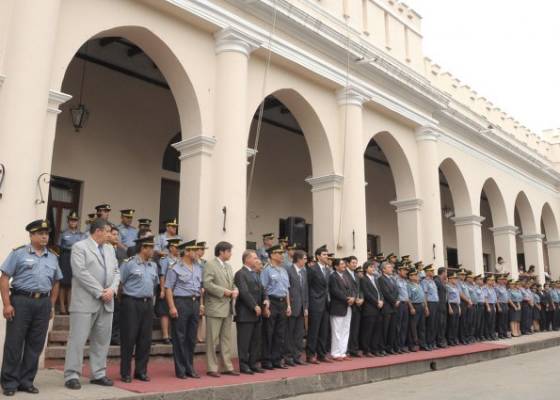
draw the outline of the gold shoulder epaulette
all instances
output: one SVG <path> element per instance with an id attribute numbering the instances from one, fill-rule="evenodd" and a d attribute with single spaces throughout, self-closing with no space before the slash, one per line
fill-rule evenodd
<path id="1" fill-rule="evenodd" d="M 48 250 L 56 256 L 59 256 L 59 253 L 54 249 L 50 249 Z"/>
<path id="2" fill-rule="evenodd" d="M 130 257 L 125 259 L 124 258 L 123 262 L 128 262 L 134 257 Z"/>
<path id="3" fill-rule="evenodd" d="M 15 248 L 13 248 L 13 251 L 15 251 L 25 247 L 26 246 L 25 244 L 20 246 L 19 246 Z"/>

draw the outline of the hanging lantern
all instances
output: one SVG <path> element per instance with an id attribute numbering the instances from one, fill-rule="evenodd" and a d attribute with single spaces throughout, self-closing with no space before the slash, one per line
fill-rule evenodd
<path id="1" fill-rule="evenodd" d="M 75 132 L 79 132 L 80 129 L 84 128 L 88 120 L 89 112 L 84 104 L 80 104 L 76 107 L 72 107 L 70 111 L 71 111 L 72 123 L 75 129 Z"/>

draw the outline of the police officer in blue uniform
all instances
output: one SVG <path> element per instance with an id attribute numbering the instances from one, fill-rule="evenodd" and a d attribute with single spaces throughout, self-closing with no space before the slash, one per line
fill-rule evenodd
<path id="1" fill-rule="evenodd" d="M 270 261 L 261 274 L 261 282 L 264 288 L 265 294 L 268 298 L 270 303 L 270 316 L 265 319 L 264 326 L 265 337 L 262 358 L 262 367 L 266 369 L 282 368 L 283 369 L 287 368 L 283 361 L 283 356 L 285 352 L 285 335 L 287 324 L 287 319 L 291 314 L 291 309 L 289 293 L 290 286 L 288 273 L 282 266 L 284 262 L 284 249 L 279 244 L 271 247 L 267 250 Z"/>
<path id="2" fill-rule="evenodd" d="M 151 226 L 152 220 L 148 218 L 139 218 L 138 221 L 138 230 L 150 230 L 151 228 Z"/>
<path id="3" fill-rule="evenodd" d="M 133 226 L 132 227 L 132 223 L 135 211 L 134 209 L 124 209 L 120 210 L 121 214 L 121 224 L 118 225 L 119 232 L 122 245 L 127 248 L 133 246 L 138 236 L 138 229 Z"/>
<path id="4" fill-rule="evenodd" d="M 67 218 L 67 229 L 60 233 L 60 234 L 57 244 L 60 250 L 59 263 L 63 276 L 62 280 L 60 282 L 60 291 L 59 296 L 60 314 L 64 315 L 68 314 L 67 310 L 67 306 L 69 306 L 72 275 L 72 271 L 70 261 L 72 245 L 86 237 L 84 233 L 79 230 L 79 217 L 76 211 L 71 211 Z"/>
<path id="5" fill-rule="evenodd" d="M 181 238 L 178 235 L 178 226 L 177 219 L 175 218 L 169 220 L 165 223 L 166 229 L 165 233 L 160 234 L 156 237 L 155 244 L 155 252 L 156 256 L 164 255 L 167 251 L 167 240 L 174 238 Z"/>
<path id="6" fill-rule="evenodd" d="M 409 322 L 409 301 L 407 276 L 408 272 L 408 267 L 401 261 L 398 265 L 398 274 L 396 278 L 396 284 L 398 291 L 398 298 L 399 304 L 397 312 L 397 352 L 404 353 L 408 353 L 409 351 L 407 345 Z"/>
<path id="7" fill-rule="evenodd" d="M 508 338 L 508 330 L 509 308 L 508 304 L 510 299 L 508 290 L 506 286 L 507 280 L 507 275 L 497 275 L 497 284 L 495 288 L 496 293 L 497 297 L 498 310 L 497 317 L 497 325 L 498 337 L 502 339 Z"/>
<path id="8" fill-rule="evenodd" d="M 267 250 L 273 245 L 273 241 L 275 237 L 274 233 L 266 233 L 262 235 L 263 245 L 263 246 L 257 249 L 257 254 L 261 261 L 263 265 L 267 265 L 269 260 Z"/>
<path id="9" fill-rule="evenodd" d="M 201 378 L 194 370 L 193 360 L 199 319 L 204 312 L 204 304 L 201 296 L 203 272 L 196 259 L 196 239 L 178 245 L 182 258 L 167 271 L 165 284 L 166 292 L 166 297 L 170 311 L 172 334 L 173 354 L 176 377 L 180 379 L 193 378 Z"/>
<path id="10" fill-rule="evenodd" d="M 425 345 L 427 350 L 431 350 L 436 347 L 437 324 L 438 318 L 439 301 L 438 290 L 436 283 L 434 280 L 434 268 L 433 264 L 429 264 L 428 266 L 424 267 L 423 272 L 425 273 L 424 277 L 421 281 L 420 284 L 424 292 L 427 305 L 426 319 L 425 323 L 426 329 L 425 338 Z M 420 272 L 418 272 L 419 278 L 420 276 Z"/>
<path id="11" fill-rule="evenodd" d="M 147 374 L 147 366 L 149 359 L 152 339 L 153 319 L 152 306 L 154 287 L 158 283 L 157 266 L 151 259 L 153 255 L 155 242 L 152 237 L 145 237 L 135 240 L 137 254 L 122 265 L 120 271 L 122 289 L 121 312 L 121 363 L 120 368 L 121 380 L 126 383 L 131 382 L 131 364 L 133 353 L 135 360 L 135 369 L 134 378 L 143 381 L 151 380 Z"/>
<path id="12" fill-rule="evenodd" d="M 465 345 L 470 343 L 471 341 L 469 337 L 469 328 L 472 318 L 473 307 L 472 301 L 470 298 L 470 294 L 465 282 L 466 278 L 467 272 L 464 268 L 460 268 L 458 274 L 457 287 L 459 288 L 459 292 L 461 300 L 461 316 L 459 322 L 459 341 Z"/>
<path id="13" fill-rule="evenodd" d="M 169 309 L 165 294 L 165 281 L 168 270 L 174 266 L 179 261 L 180 257 L 178 245 L 179 245 L 182 239 L 176 238 L 174 239 L 168 239 L 167 244 L 167 249 L 168 251 L 166 255 L 160 258 L 158 265 L 159 285 L 156 292 L 155 314 L 160 320 L 162 335 L 162 340 L 164 344 L 171 344 L 169 332 Z"/>
<path id="14" fill-rule="evenodd" d="M 54 314 L 54 309 L 59 289 L 59 281 L 63 278 L 58 263 L 57 256 L 47 248 L 51 228 L 48 220 L 37 220 L 28 224 L 25 229 L 30 233 L 30 243 L 15 249 L 11 252 L 0 268 L 2 274 L 0 278 L 0 292 L 3 304 L 3 314 L 7 322 L 0 382 L 5 396 L 13 396 L 17 390 L 34 394 L 40 391 L 33 385 L 38 368 L 39 357 L 44 346 L 50 320 Z M 10 279 L 12 279 L 10 291 Z"/>
<path id="15" fill-rule="evenodd" d="M 460 304 L 461 304 L 460 291 L 459 287 L 457 285 L 457 281 L 458 277 L 456 272 L 450 272 L 448 275 L 448 283 L 446 284 L 448 307 L 447 340 L 449 346 L 454 346 L 459 344 L 458 334 L 461 311 Z"/>
<path id="16" fill-rule="evenodd" d="M 498 305 L 497 304 L 497 298 L 495 288 L 495 279 L 493 275 L 489 275 L 484 278 L 485 285 L 483 288 L 483 293 L 485 304 L 485 308 L 486 310 L 484 320 L 484 336 L 486 340 L 497 340 L 496 331 L 496 313 Z"/>
<path id="17" fill-rule="evenodd" d="M 432 349 L 426 346 L 425 327 L 425 315 L 428 310 L 425 293 L 422 287 L 420 286 L 418 272 L 415 267 L 408 270 L 408 276 L 409 280 L 408 284 L 409 308 L 410 315 L 409 320 L 409 345 L 411 351 L 416 351 L 420 348 L 427 351 Z"/>
<path id="18" fill-rule="evenodd" d="M 101 204 L 94 207 L 96 211 L 96 214 L 97 218 L 106 219 L 104 220 L 109 220 L 109 216 L 111 211 L 112 210 L 110 205 L 105 203 Z"/>

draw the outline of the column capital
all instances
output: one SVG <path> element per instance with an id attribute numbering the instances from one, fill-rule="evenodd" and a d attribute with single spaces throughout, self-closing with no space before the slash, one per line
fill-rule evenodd
<path id="1" fill-rule="evenodd" d="M 396 208 L 396 213 L 411 211 L 415 211 L 420 210 L 423 204 L 423 200 L 418 198 L 414 198 L 410 199 L 398 200 L 390 201 L 390 204 Z"/>
<path id="2" fill-rule="evenodd" d="M 491 232 L 493 232 L 494 236 L 505 235 L 516 235 L 518 231 L 518 227 L 513 225 L 504 225 L 506 226 L 495 227 L 489 228 Z"/>
<path id="3" fill-rule="evenodd" d="M 215 40 L 215 51 L 217 55 L 223 52 L 238 52 L 248 56 L 253 51 L 260 47 L 261 43 L 245 33 L 235 28 L 229 26 L 219 31 L 214 34 Z"/>
<path id="4" fill-rule="evenodd" d="M 62 111 L 59 108 L 60 105 L 68 101 L 72 98 L 72 95 L 67 94 L 56 90 L 50 89 L 48 96 L 48 102 L 47 111 L 53 113 L 58 114 Z M 1 78 L 0 83 L 1 85 Z"/>
<path id="5" fill-rule="evenodd" d="M 545 243 L 549 249 L 554 248 L 560 248 L 560 240 L 553 240 L 551 241 L 546 241 Z"/>
<path id="6" fill-rule="evenodd" d="M 427 125 L 416 128 L 415 132 L 416 140 L 419 141 L 432 141 L 437 142 L 441 134 L 440 129 L 434 125 Z"/>
<path id="7" fill-rule="evenodd" d="M 543 238 L 544 240 L 545 235 L 538 233 L 533 234 L 521 235 L 520 237 L 523 241 L 523 243 L 542 242 Z"/>
<path id="8" fill-rule="evenodd" d="M 201 155 L 211 156 L 215 145 L 217 141 L 214 137 L 200 135 L 172 144 L 173 147 L 181 153 L 179 157 L 181 161 L 189 158 Z"/>
<path id="9" fill-rule="evenodd" d="M 451 219 L 454 223 L 456 227 L 461 226 L 467 226 L 469 225 L 476 226 L 480 227 L 482 223 L 485 219 L 486 218 L 478 215 L 468 215 L 470 216 L 452 217 Z"/>
<path id="10" fill-rule="evenodd" d="M 362 90 L 354 86 L 348 86 L 338 89 L 336 92 L 336 99 L 338 104 L 343 106 L 346 105 L 354 105 L 362 108 L 364 102 L 369 101 L 369 96 Z"/>
<path id="11" fill-rule="evenodd" d="M 304 180 L 312 187 L 311 191 L 316 192 L 333 189 L 340 189 L 344 180 L 343 176 L 336 174 L 327 175 L 316 177 L 309 177 Z"/>

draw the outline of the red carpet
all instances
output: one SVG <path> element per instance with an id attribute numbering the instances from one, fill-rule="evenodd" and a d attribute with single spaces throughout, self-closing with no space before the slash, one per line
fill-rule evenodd
<path id="1" fill-rule="evenodd" d="M 487 343 L 479 343 L 466 346 L 457 346 L 430 352 L 424 351 L 380 358 L 357 358 L 347 361 L 328 364 L 311 365 L 292 367 L 288 369 L 268 371 L 264 374 L 244 375 L 237 377 L 223 375 L 219 378 L 212 378 L 205 375 L 206 362 L 202 359 L 195 360 L 195 369 L 201 375 L 201 379 L 194 379 L 180 380 L 175 377 L 172 359 L 159 359 L 151 360 L 148 369 L 149 374 L 152 380 L 146 383 L 135 380 L 128 384 L 119 381 L 119 363 L 109 365 L 108 374 L 115 382 L 115 386 L 127 390 L 140 393 L 185 391 L 190 389 L 241 384 L 315 375 L 325 373 L 379 367 L 425 360 L 430 360 L 507 348 L 507 345 Z M 84 375 L 89 374 L 89 366 L 84 367 Z M 51 366 L 63 370 L 62 365 Z"/>

